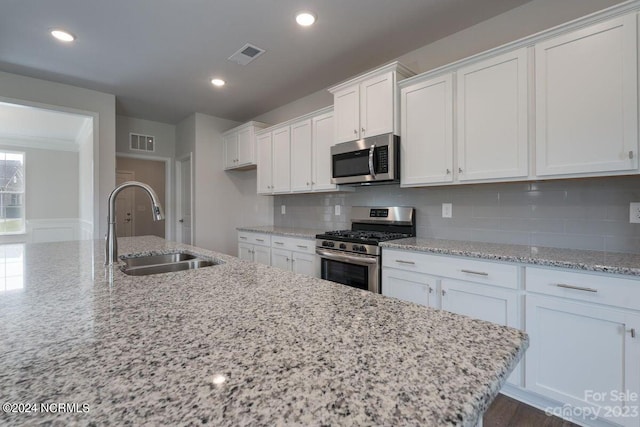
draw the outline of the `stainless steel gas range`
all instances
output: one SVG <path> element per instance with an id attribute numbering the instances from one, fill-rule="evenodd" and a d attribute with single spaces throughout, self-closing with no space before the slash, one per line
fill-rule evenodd
<path id="1" fill-rule="evenodd" d="M 316 235 L 316 253 L 320 256 L 321 278 L 380 294 L 381 263 L 381 250 L 379 243 L 385 241 L 415 236 L 416 229 L 415 216 L 415 209 L 411 207 L 352 207 L 351 214 L 352 229 L 348 230 L 331 231 Z"/>

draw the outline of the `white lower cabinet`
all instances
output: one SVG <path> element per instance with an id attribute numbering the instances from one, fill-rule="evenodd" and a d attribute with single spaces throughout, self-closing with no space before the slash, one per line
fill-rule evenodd
<path id="1" fill-rule="evenodd" d="M 438 307 L 437 293 L 438 279 L 424 274 L 405 271 L 387 268 L 383 268 L 382 277 L 382 293 L 383 295 L 419 304 L 436 308 Z"/>
<path id="2" fill-rule="evenodd" d="M 319 263 L 315 254 L 315 241 L 308 239 L 240 231 L 238 234 L 238 257 L 245 260 L 257 262 L 297 273 L 308 275 L 314 277 L 319 277 Z"/>
<path id="3" fill-rule="evenodd" d="M 265 234 L 245 232 L 238 232 L 238 257 L 244 260 L 251 261 L 267 265 L 271 265 L 271 237 Z"/>

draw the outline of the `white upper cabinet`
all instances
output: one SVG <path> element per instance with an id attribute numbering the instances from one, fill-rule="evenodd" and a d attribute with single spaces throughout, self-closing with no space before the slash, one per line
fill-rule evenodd
<path id="1" fill-rule="evenodd" d="M 257 136 L 258 165 L 257 174 L 257 194 L 270 194 L 273 192 L 272 161 L 272 132 L 267 132 Z"/>
<path id="2" fill-rule="evenodd" d="M 401 174 L 401 186 L 412 186 L 435 183 L 453 182 L 453 105 L 452 73 L 445 75 L 412 84 L 401 89 L 401 142 L 400 146 Z"/>
<path id="3" fill-rule="evenodd" d="M 272 161 L 273 188 L 272 189 L 273 193 L 287 193 L 291 191 L 291 165 L 290 142 L 290 127 L 286 126 L 275 130 L 272 133 L 273 154 Z"/>
<path id="4" fill-rule="evenodd" d="M 528 177 L 528 111 L 527 56 L 526 47 L 471 64 L 457 71 L 457 131 L 458 181 Z"/>
<path id="5" fill-rule="evenodd" d="M 328 89 L 334 96 L 335 143 L 352 141 L 362 138 L 388 133 L 398 134 L 399 130 L 398 97 L 397 82 L 414 74 L 400 63 L 395 62 Z"/>
<path id="6" fill-rule="evenodd" d="M 359 139 L 360 104 L 359 85 L 355 85 L 334 93 L 335 127 L 335 132 L 336 142 L 344 142 Z"/>
<path id="7" fill-rule="evenodd" d="M 225 161 L 224 165 L 225 169 L 254 169 L 257 164 L 255 131 L 267 126 L 266 124 L 252 121 L 230 130 L 223 134 L 224 145 L 225 153 L 224 157 Z"/>
<path id="8" fill-rule="evenodd" d="M 311 119 L 306 119 L 291 125 L 291 192 L 305 192 L 311 190 L 312 184 L 312 130 Z"/>
<path id="9" fill-rule="evenodd" d="M 638 112 L 637 73 L 637 23 L 635 13 L 591 26 L 538 43 L 535 47 L 536 121 L 536 176 L 584 174 L 636 170 L 638 166 L 638 140 L 637 117 Z"/>
<path id="10" fill-rule="evenodd" d="M 330 148 L 334 143 L 334 115 L 332 111 L 312 117 L 312 139 L 313 143 L 312 164 L 312 183 L 313 189 L 319 191 L 336 190 L 338 185 L 331 183 L 332 171 L 332 161 L 330 152 Z"/>

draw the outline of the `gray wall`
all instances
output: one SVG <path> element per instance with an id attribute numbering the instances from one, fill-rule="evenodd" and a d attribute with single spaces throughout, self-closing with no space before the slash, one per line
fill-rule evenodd
<path id="1" fill-rule="evenodd" d="M 286 195 L 274 197 L 274 225 L 279 226 L 332 229 L 349 228 L 350 206 L 392 205 L 413 206 L 417 208 L 417 235 L 421 237 L 517 244 L 618 252 L 640 253 L 640 224 L 629 224 L 629 202 L 640 202 L 640 176 L 516 183 L 482 184 L 458 186 L 400 189 L 398 185 L 357 188 L 356 193 L 301 195 Z M 442 203 L 453 203 L 453 218 L 444 220 L 441 214 Z M 342 205 L 342 214 L 335 217 L 333 208 L 337 204 Z M 286 205 L 286 215 L 280 215 L 282 203 Z"/>

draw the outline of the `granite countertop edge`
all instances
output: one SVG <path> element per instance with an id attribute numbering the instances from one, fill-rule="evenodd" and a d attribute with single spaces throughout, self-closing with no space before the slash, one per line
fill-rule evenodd
<path id="1" fill-rule="evenodd" d="M 242 226 L 235 229 L 239 231 L 261 233 L 289 237 L 293 237 L 314 240 L 317 234 L 323 233 L 327 230 L 318 229 L 296 228 L 269 226 Z"/>
<path id="2" fill-rule="evenodd" d="M 627 253 L 581 250 L 506 244 L 461 241 L 438 239 L 407 238 L 393 241 L 383 242 L 379 245 L 384 248 L 423 252 L 439 255 L 451 255 L 471 258 L 554 267 L 632 276 L 640 276 L 640 255 Z"/>

